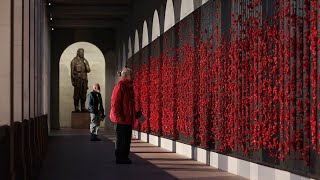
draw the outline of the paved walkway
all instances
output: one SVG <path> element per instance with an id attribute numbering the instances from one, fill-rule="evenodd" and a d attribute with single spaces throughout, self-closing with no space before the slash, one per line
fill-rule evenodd
<path id="1" fill-rule="evenodd" d="M 133 179 L 138 180 L 156 180 L 185 179 L 196 179 L 203 180 L 207 179 L 228 180 L 244 180 L 244 178 L 225 172 L 165 150 L 139 140 L 132 140 L 130 157 L 134 163 L 129 165 L 119 165 L 115 164 L 114 149 L 114 133 L 110 132 L 101 132 L 102 141 L 98 142 L 90 142 L 87 130 L 60 130 L 62 131 L 53 132 L 50 138 L 47 155 L 40 173 L 39 180 L 127 180 Z"/>

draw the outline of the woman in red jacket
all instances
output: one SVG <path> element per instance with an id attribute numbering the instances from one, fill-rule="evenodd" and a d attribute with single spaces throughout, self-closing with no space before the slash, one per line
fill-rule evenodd
<path id="1" fill-rule="evenodd" d="M 111 99 L 111 105 L 110 118 L 112 122 L 116 123 L 116 137 L 115 148 L 116 164 L 132 164 L 131 160 L 128 158 L 130 150 L 131 139 L 132 133 L 132 126 L 135 116 L 134 100 L 133 81 L 133 73 L 131 69 L 126 68 L 120 72 L 121 78 L 119 82 L 114 87 Z"/>

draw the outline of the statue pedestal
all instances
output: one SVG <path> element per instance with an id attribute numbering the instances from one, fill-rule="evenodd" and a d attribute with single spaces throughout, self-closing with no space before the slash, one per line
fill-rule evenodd
<path id="1" fill-rule="evenodd" d="M 88 112 L 72 112 L 71 115 L 71 128 L 76 129 L 89 129 L 90 125 L 90 113 Z"/>

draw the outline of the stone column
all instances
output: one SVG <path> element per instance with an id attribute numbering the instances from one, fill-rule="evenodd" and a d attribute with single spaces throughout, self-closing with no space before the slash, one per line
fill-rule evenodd
<path id="1" fill-rule="evenodd" d="M 1 56 L 0 75 L 0 86 L 1 84 L 0 93 L 0 126 L 5 125 L 11 125 L 13 121 L 13 89 L 12 78 L 13 66 L 12 49 L 13 40 L 11 32 L 13 28 L 11 27 L 13 18 L 12 14 L 13 10 L 13 5 L 11 0 L 2 0 L 0 8 L 0 52 Z M 11 175 L 13 171 L 13 157 L 14 159 L 13 153 L 10 153 L 10 165 L 9 170 Z M 10 151 L 13 152 L 13 132 L 11 127 L 10 132 Z"/>
<path id="2" fill-rule="evenodd" d="M 10 98 L 11 94 L 10 83 L 11 79 L 10 78 L 10 68 L 11 66 L 10 55 L 10 4 L 11 0 L 3 0 L 2 2 L 1 0 L 0 13 L 0 40 L 1 38 L 0 45 L 1 62 L 0 71 L 0 84 L 2 88 L 0 90 L 0 100 L 1 98 L 0 105 L 0 125 L 4 125 L 5 124 L 9 125 L 11 117 L 10 116 L 10 104 L 11 106 Z"/>
<path id="3" fill-rule="evenodd" d="M 24 32 L 23 43 L 23 119 L 29 119 L 30 117 L 30 108 L 29 110 L 30 104 L 30 90 L 29 92 L 30 85 L 29 81 L 30 79 L 30 75 L 29 77 L 30 72 L 29 68 L 30 62 L 29 53 L 30 55 L 30 48 L 29 44 L 30 36 L 29 38 L 30 32 L 30 26 L 29 22 L 30 18 L 29 13 L 30 12 L 29 7 L 29 0 L 24 0 L 24 18 L 23 22 L 24 26 L 23 34 Z"/>
<path id="4" fill-rule="evenodd" d="M 43 107 L 44 109 L 43 114 L 47 114 L 48 116 L 48 120 L 47 118 L 48 124 L 48 128 L 49 132 L 51 128 L 50 125 L 50 120 L 51 120 L 49 115 L 50 113 L 50 98 L 51 94 L 50 89 L 50 79 L 51 81 L 50 74 L 50 61 L 51 57 L 50 44 L 51 44 L 50 35 L 51 30 L 49 26 L 49 17 L 47 17 L 48 11 L 48 6 L 43 6 L 44 10 L 43 17 L 44 21 L 43 28 L 44 29 L 43 32 L 44 32 L 43 37 L 44 47 L 43 45 L 44 51 L 43 49 L 44 52 L 45 62 L 43 66 L 44 71 L 43 82 L 44 87 L 43 92 Z"/>
<path id="5" fill-rule="evenodd" d="M 108 117 L 108 113 L 110 112 L 111 104 L 110 105 L 111 99 L 111 97 L 115 81 L 114 76 L 114 70 L 116 66 L 116 57 L 114 53 L 110 51 L 105 54 L 106 65 L 105 74 L 105 103 L 104 101 L 105 112 L 107 116 L 106 120 L 105 121 L 105 127 L 108 128 L 112 128 L 112 124 Z"/>
<path id="6" fill-rule="evenodd" d="M 121 70 L 121 50 L 119 47 L 118 51 L 117 62 L 117 71 Z"/>
<path id="7" fill-rule="evenodd" d="M 38 33 L 37 34 L 38 49 L 37 47 L 38 53 L 37 65 L 38 71 L 37 84 L 37 88 L 38 102 L 37 100 L 38 108 L 38 116 L 44 115 L 42 113 L 42 90 L 44 85 L 42 83 L 42 70 L 43 72 L 42 66 L 44 59 L 42 51 L 42 45 L 43 47 L 42 38 L 43 30 L 41 26 L 42 16 L 42 9 L 43 5 L 42 4 L 42 0 L 38 0 L 37 3 L 38 18 L 37 29 Z"/>
<path id="8" fill-rule="evenodd" d="M 13 112 L 14 117 L 14 121 L 22 121 L 22 68 L 23 64 L 22 59 L 22 0 L 14 0 L 14 47 L 13 45 L 14 53 L 14 76 L 13 80 L 14 84 L 13 90 L 14 96 L 13 95 L 14 103 L 14 114 Z"/>
<path id="9" fill-rule="evenodd" d="M 29 43 L 30 47 L 29 50 L 30 56 L 29 54 L 30 60 L 29 64 L 30 62 L 29 76 L 30 76 L 29 80 L 30 92 L 29 90 L 30 106 L 30 118 L 34 118 L 35 116 L 35 88 L 34 84 L 35 84 L 34 80 L 35 68 L 35 52 L 34 54 L 35 44 L 34 38 L 35 32 L 35 20 L 34 7 L 35 9 L 34 2 L 36 0 L 30 0 L 30 8 L 29 6 L 30 12 L 30 21 L 29 25 L 30 29 Z"/>
<path id="10" fill-rule="evenodd" d="M 41 113 L 44 114 L 48 114 L 49 96 L 49 88 L 48 90 L 49 82 L 49 43 L 50 45 L 49 37 L 49 33 L 48 18 L 50 18 L 46 16 L 47 12 L 47 6 L 42 6 L 42 16 L 41 14 L 42 20 L 42 25 L 41 23 L 42 33 L 42 58 L 43 62 L 42 67 L 42 76 L 41 83 L 43 88 L 42 89 L 42 98 L 41 96 L 42 102 L 42 109 Z"/>
<path id="11" fill-rule="evenodd" d="M 39 105 L 38 96 L 39 98 L 38 89 L 39 91 L 38 82 L 39 74 L 38 76 L 39 68 L 39 51 L 39 39 L 38 37 L 39 33 L 38 28 L 39 30 L 39 23 L 38 4 L 38 0 L 34 0 L 34 16 L 35 14 L 34 23 L 34 61 L 34 94 L 35 92 L 34 101 L 34 107 L 35 105 L 34 112 L 35 112 L 34 116 L 37 117 L 38 117 L 39 113 L 38 114 L 39 108 L 38 110 Z"/>
<path id="12" fill-rule="evenodd" d="M 125 43 L 123 45 L 123 49 L 122 49 L 123 51 L 122 54 L 123 52 L 122 59 L 123 57 L 122 61 L 122 65 L 121 63 L 122 68 L 120 69 L 123 69 L 125 67 L 127 58 L 127 51 Z"/>

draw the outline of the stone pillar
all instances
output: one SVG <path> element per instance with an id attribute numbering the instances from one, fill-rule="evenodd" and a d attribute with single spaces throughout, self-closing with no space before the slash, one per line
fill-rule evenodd
<path id="1" fill-rule="evenodd" d="M 123 69 L 122 66 L 122 50 L 123 49 L 119 48 L 118 53 L 117 63 L 117 67 L 114 71 L 115 77 L 115 82 L 118 82 L 120 78 L 120 77 L 117 73 L 117 72 L 122 70 Z"/>
<path id="2" fill-rule="evenodd" d="M 117 71 L 121 70 L 122 69 L 121 66 L 121 50 L 119 47 L 118 51 L 117 62 Z"/>
<path id="3" fill-rule="evenodd" d="M 42 13 L 41 18 L 42 16 L 42 22 L 41 26 L 42 30 L 42 58 L 43 62 L 42 67 L 42 76 L 41 83 L 43 88 L 42 89 L 42 98 L 41 96 L 42 102 L 42 109 L 41 113 L 44 114 L 48 114 L 49 96 L 49 88 L 48 90 L 49 84 L 49 43 L 50 45 L 49 36 L 49 25 L 48 27 L 49 21 L 47 16 L 46 18 L 47 10 L 46 6 L 42 6 Z"/>
<path id="4" fill-rule="evenodd" d="M 22 0 L 14 0 L 14 47 L 13 45 L 14 53 L 14 76 L 13 80 L 14 84 L 13 90 L 14 96 L 13 94 L 14 104 L 14 114 L 13 112 L 14 117 L 14 121 L 22 121 L 22 87 L 22 68 L 23 64 L 22 59 Z"/>
<path id="5" fill-rule="evenodd" d="M 43 114 L 47 114 L 49 116 L 48 117 L 47 121 L 50 122 L 50 120 L 51 120 L 49 115 L 50 113 L 50 100 L 51 94 L 50 89 L 50 79 L 51 81 L 50 74 L 50 60 L 51 55 L 50 50 L 51 48 L 50 43 L 51 45 L 50 35 L 51 30 L 49 24 L 49 17 L 47 17 L 48 11 L 48 6 L 44 6 L 44 11 L 43 15 L 44 21 L 44 36 L 43 34 L 44 41 L 43 39 L 44 45 L 44 55 L 45 59 L 43 67 L 45 75 L 43 77 L 45 78 L 43 79 L 44 83 L 43 96 L 44 110 Z M 48 128 L 49 132 L 51 128 L 50 126 L 50 123 L 48 123 Z"/>
<path id="6" fill-rule="evenodd" d="M 30 24 L 29 22 L 30 28 L 29 44 L 30 46 L 29 50 L 30 56 L 30 62 L 29 76 L 30 76 L 29 80 L 30 92 L 29 90 L 30 106 L 30 118 L 36 117 L 35 116 L 35 90 L 34 82 L 35 66 L 34 68 L 35 62 L 35 52 L 34 54 L 35 44 L 34 38 L 35 32 L 35 20 L 34 7 L 35 9 L 34 2 L 36 0 L 30 0 L 30 8 L 29 6 L 30 12 Z"/>
<path id="7" fill-rule="evenodd" d="M 38 117 L 39 113 L 37 112 L 39 111 L 38 106 L 39 108 L 38 99 L 39 96 L 38 91 L 38 81 L 39 75 L 38 77 L 39 68 L 38 70 L 39 65 L 39 61 L 38 63 L 39 57 L 39 40 L 38 36 L 39 34 L 38 27 L 39 29 L 38 21 L 39 23 L 38 5 L 38 0 L 34 0 L 34 38 L 34 95 L 35 93 L 34 100 L 34 112 L 35 112 L 34 116 L 37 117 Z"/>
<path id="8" fill-rule="evenodd" d="M 10 69 L 11 65 L 10 58 L 10 8 L 10 0 L 3 0 L 2 2 L 1 0 L 0 13 L 0 40 L 1 38 L 0 45 L 1 62 L 0 71 L 0 82 L 1 86 L 0 93 L 0 100 L 1 98 L 0 105 L 0 125 L 4 125 L 5 124 L 9 125 L 11 117 L 10 116 L 10 104 L 11 106 L 10 98 L 11 94 L 10 83 L 11 79 L 10 78 Z"/>
<path id="9" fill-rule="evenodd" d="M 13 111 L 12 113 L 13 101 L 12 76 L 11 72 L 13 71 L 13 64 L 12 51 L 11 53 L 13 41 L 11 32 L 13 28 L 11 27 L 12 23 L 12 19 L 13 5 L 11 0 L 2 0 L 0 8 L 0 40 L 1 38 L 0 45 L 1 62 L 0 71 L 0 86 L 1 84 L 0 93 L 0 126 L 5 125 L 11 125 L 13 121 Z M 9 176 L 11 176 L 13 171 L 13 153 L 10 153 L 10 157 Z M 10 152 L 12 152 L 13 148 L 13 137 L 12 139 L 13 132 L 11 127 L 10 132 Z"/>
<path id="10" fill-rule="evenodd" d="M 113 124 L 111 122 L 108 117 L 110 110 L 111 106 L 110 101 L 111 103 L 111 97 L 113 89 L 115 82 L 114 75 L 114 70 L 116 66 L 115 64 L 116 60 L 116 57 L 114 53 L 110 51 L 105 54 L 106 63 L 105 76 L 105 100 L 104 104 L 106 116 L 105 124 L 105 128 L 113 128 Z"/>
<path id="11" fill-rule="evenodd" d="M 125 67 L 127 58 L 127 51 L 125 43 L 123 45 L 123 49 L 121 50 L 123 50 L 122 54 L 123 52 L 122 59 L 123 57 L 122 62 L 122 68 L 120 69 L 123 69 Z"/>
<path id="12" fill-rule="evenodd" d="M 42 66 L 44 59 L 42 51 L 43 47 L 42 38 L 43 30 L 41 26 L 42 16 L 42 9 L 43 5 L 42 4 L 42 0 L 38 0 L 37 3 L 38 16 L 37 29 L 37 37 L 38 49 L 37 47 L 38 52 L 37 67 L 38 71 L 37 82 L 37 92 L 38 98 L 37 96 L 38 112 L 38 116 L 44 115 L 42 113 L 42 90 L 44 85 L 42 83 L 42 73 L 43 71 Z"/>
<path id="13" fill-rule="evenodd" d="M 29 13 L 30 12 L 29 7 L 29 0 L 24 0 L 24 26 L 24 32 L 23 30 L 24 35 L 23 40 L 24 38 L 23 45 L 23 119 L 29 119 L 30 117 L 30 108 L 29 110 L 30 104 L 30 90 L 29 92 L 30 85 L 29 81 L 30 79 L 29 75 L 30 73 L 29 69 L 30 61 L 29 54 L 30 54 L 29 50 L 30 51 L 29 41 L 30 39 L 29 35 L 30 31 L 30 26 L 29 22 L 30 18 Z"/>
<path id="14" fill-rule="evenodd" d="M 43 33 L 41 27 L 41 6 L 40 0 L 37 0 L 37 21 L 37 56 L 38 54 L 37 59 L 37 116 L 43 115 L 41 114 L 42 100 L 41 102 L 42 93 L 42 82 L 41 84 L 42 67 L 43 61 L 41 49 L 42 50 L 41 44 L 42 46 L 41 39 L 41 34 Z"/>

